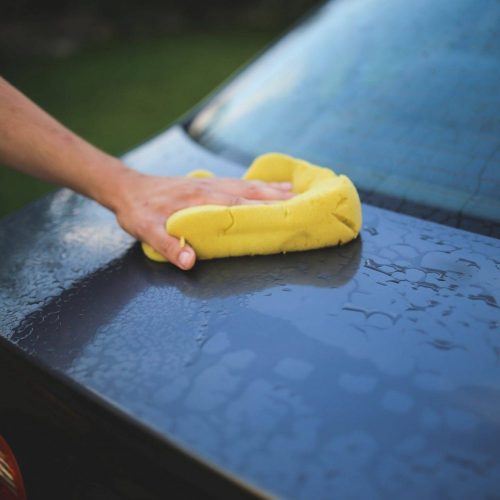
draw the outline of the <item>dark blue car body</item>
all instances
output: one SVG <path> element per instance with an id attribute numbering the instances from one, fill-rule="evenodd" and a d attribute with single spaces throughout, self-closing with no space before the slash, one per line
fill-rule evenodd
<path id="1" fill-rule="evenodd" d="M 0 409 L 0 432 L 8 437 L 27 473 L 34 498 L 39 491 L 69 491 L 74 498 L 159 498 L 189 494 L 199 497 L 276 496 L 291 498 L 498 498 L 500 489 L 500 339 L 499 330 L 500 244 L 475 222 L 478 233 L 457 228 L 457 214 L 448 217 L 446 225 L 401 213 L 425 204 L 425 198 L 394 206 L 399 212 L 363 203 L 363 228 L 359 238 L 345 246 L 291 254 L 201 261 L 188 273 L 146 260 L 137 244 L 119 228 L 110 212 L 65 188 L 0 221 L 0 342 L 2 403 Z M 246 168 L 225 148 L 195 127 L 199 111 L 123 157 L 134 168 L 154 174 L 183 175 L 195 168 L 206 168 L 219 175 L 240 177 Z M 371 187 L 361 192 L 373 202 L 398 199 Z M 231 83 L 200 109 L 207 109 L 231 87 Z M 321 12 L 288 36 L 312 26 Z M 341 12 L 357 2 L 333 2 Z M 490 235 L 499 230 L 494 221 L 486 221 Z M 428 216 L 452 211 L 428 210 Z"/>

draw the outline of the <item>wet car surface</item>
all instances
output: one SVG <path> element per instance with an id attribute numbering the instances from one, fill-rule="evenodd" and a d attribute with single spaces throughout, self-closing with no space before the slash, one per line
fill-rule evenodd
<path id="1" fill-rule="evenodd" d="M 207 465 L 211 473 L 248 494 L 297 498 L 480 498 L 497 496 L 500 486 L 500 335 L 500 240 L 363 203 L 363 229 L 359 238 L 346 246 L 282 255 L 201 261 L 188 273 L 146 260 L 137 243 L 120 229 L 110 212 L 68 190 L 62 190 L 0 221 L 0 304 L 0 347 L 20 355 L 60 382 L 131 423 L 141 433 L 168 447 L 175 457 L 188 456 Z M 182 175 L 196 168 L 206 168 L 219 175 L 240 177 L 246 168 L 214 140 L 218 132 L 193 134 L 194 120 L 184 126 L 176 125 L 123 158 L 130 166 L 151 174 Z M 177 474 L 217 497 L 214 485 L 179 470 Z M 497 162 L 494 149 L 481 173 L 494 169 Z M 482 178 L 481 190 L 489 196 L 491 186 Z M 475 198 L 473 205 L 489 211 L 484 202 Z M 482 146 L 492 147 L 489 131 Z"/>
<path id="2" fill-rule="evenodd" d="M 96 204 L 64 190 L 2 221 L 1 241 L 14 247 L 2 265 L 2 303 L 8 305 L 0 327 L 6 338 L 38 361 L 118 406 L 121 410 L 160 432 L 162 436 L 266 492 L 306 498 L 327 496 L 327 491 L 358 495 L 402 493 L 411 484 L 415 497 L 445 491 L 457 495 L 496 491 L 500 469 L 497 441 L 499 425 L 500 340 L 498 336 L 498 244 L 497 240 L 364 205 L 364 228 L 359 239 L 343 247 L 285 255 L 200 262 L 191 274 L 145 260 L 137 244 L 120 231 L 110 214 Z M 177 127 L 130 154 L 128 161 L 138 168 L 162 169 L 181 174 L 198 162 L 225 176 L 242 169 L 204 151 Z"/>

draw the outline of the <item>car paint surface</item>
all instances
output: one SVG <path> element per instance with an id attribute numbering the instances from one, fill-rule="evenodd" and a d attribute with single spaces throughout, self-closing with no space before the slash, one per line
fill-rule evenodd
<path id="1" fill-rule="evenodd" d="M 315 14 L 286 35 L 222 88 L 194 117 L 189 128 L 190 134 L 209 149 L 230 158 L 252 160 L 256 155 L 277 151 L 333 168 L 349 176 L 361 192 L 364 200 L 376 205 L 490 236 L 500 237 L 500 66 L 500 4 L 495 0 L 405 0 L 329 0 Z"/>
<path id="2" fill-rule="evenodd" d="M 496 496 L 500 486 L 500 432 L 499 241 L 366 205 L 361 236 L 347 246 L 282 255 L 202 261 L 190 273 L 147 261 L 137 244 L 119 228 L 110 212 L 68 190 L 62 190 L 0 221 L 0 304 L 0 340 L 14 345 L 36 363 L 70 379 L 150 429 L 264 493 L 297 498 L 472 497 Z M 177 125 L 124 157 L 131 166 L 155 174 L 184 174 L 195 168 L 207 168 L 220 175 L 241 176 L 245 168 L 209 153 L 189 138 Z"/>

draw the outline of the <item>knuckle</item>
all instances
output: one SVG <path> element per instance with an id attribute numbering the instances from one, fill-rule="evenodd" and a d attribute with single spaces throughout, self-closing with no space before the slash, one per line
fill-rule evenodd
<path id="1" fill-rule="evenodd" d="M 190 197 L 193 200 L 199 200 L 203 198 L 205 191 L 205 189 L 201 186 L 194 186 L 191 188 Z"/>
<path id="2" fill-rule="evenodd" d="M 250 184 L 246 189 L 245 194 L 248 196 L 255 196 L 261 194 L 262 188 L 259 186 L 254 184 Z"/>
<path id="3" fill-rule="evenodd" d="M 161 251 L 167 256 L 171 258 L 177 255 L 178 251 L 177 245 L 175 244 L 175 240 L 168 238 L 161 242 Z"/>
<path id="4" fill-rule="evenodd" d="M 231 196 L 229 200 L 231 206 L 232 205 L 240 205 L 244 203 L 244 198 L 243 198 L 239 196 Z"/>
<path id="5" fill-rule="evenodd" d="M 158 250 L 161 254 L 170 259 L 172 258 L 172 248 L 170 244 L 162 242 L 159 246 L 159 248 Z"/>

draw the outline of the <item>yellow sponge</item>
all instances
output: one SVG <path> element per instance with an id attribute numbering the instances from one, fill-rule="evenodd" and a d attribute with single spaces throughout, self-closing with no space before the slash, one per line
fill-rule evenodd
<path id="1" fill-rule="evenodd" d="M 332 171 L 283 154 L 271 153 L 258 157 L 244 175 L 244 180 L 259 180 L 269 182 L 292 182 L 295 196 L 291 199 L 270 204 L 241 205 L 229 207 L 214 205 L 204 205 L 187 208 L 174 213 L 165 224 L 167 232 L 192 246 L 200 259 L 248 255 L 257 255 L 313 249 L 346 243 L 357 237 L 362 223 L 361 205 L 356 188 L 345 175 L 337 175 Z M 164 258 L 147 244 L 143 243 L 142 248 L 148 258 L 164 263 Z M 196 171 L 189 174 L 196 177 L 212 175 L 206 171 Z"/>

